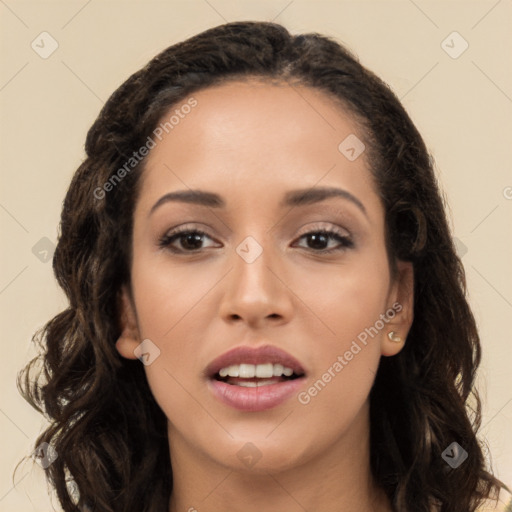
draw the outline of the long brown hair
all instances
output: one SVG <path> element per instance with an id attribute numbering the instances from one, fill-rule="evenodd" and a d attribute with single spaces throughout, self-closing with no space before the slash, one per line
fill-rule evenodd
<path id="1" fill-rule="evenodd" d="M 216 84 L 253 77 L 320 89 L 344 106 L 362 128 L 369 150 L 371 170 L 385 209 L 386 244 L 392 268 L 396 258 L 413 262 L 415 283 L 414 320 L 404 348 L 396 357 L 382 358 L 370 396 L 371 466 L 375 478 L 387 493 L 396 511 L 473 512 L 486 498 L 495 496 L 501 484 L 486 468 L 482 448 L 476 436 L 480 423 L 480 402 L 473 384 L 482 353 L 475 321 L 467 301 L 464 268 L 455 250 L 431 158 L 421 137 L 399 100 L 384 82 L 360 64 L 357 58 L 333 39 L 314 33 L 293 36 L 281 25 L 264 22 L 236 22 L 215 27 L 164 50 L 114 91 L 86 136 L 86 158 L 73 177 L 63 205 L 59 238 L 53 261 L 54 274 L 69 300 L 69 307 L 49 321 L 33 338 L 41 345 L 41 356 L 31 361 L 18 377 L 18 385 L 26 400 L 49 419 L 51 425 L 39 436 L 34 446 L 47 442 L 59 455 L 45 470 L 64 510 L 166 512 L 173 487 L 165 416 L 152 397 L 141 363 L 121 358 L 114 345 L 121 331 L 118 323 L 120 286 L 130 281 L 132 220 L 144 159 L 105 192 L 104 185 L 150 137 L 164 114 L 195 91 Z M 457 469 L 450 468 L 441 454 L 454 441 L 470 455 Z M 80 498 L 72 494 L 66 481 L 74 480 Z"/>

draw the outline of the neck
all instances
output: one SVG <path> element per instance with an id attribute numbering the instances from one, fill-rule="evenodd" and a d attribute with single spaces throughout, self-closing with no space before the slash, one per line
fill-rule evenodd
<path id="1" fill-rule="evenodd" d="M 169 512 L 224 512 L 228 510 L 235 512 L 302 512 L 306 510 L 321 510 L 325 512 L 338 512 L 348 510 L 352 512 L 392 512 L 388 498 L 372 477 L 370 469 L 369 428 L 368 405 L 365 405 L 349 430 L 325 451 L 288 469 L 276 472 L 257 469 L 257 464 L 251 469 L 242 471 L 224 466 L 200 453 L 169 427 L 169 435 L 173 473 L 173 489 Z"/>

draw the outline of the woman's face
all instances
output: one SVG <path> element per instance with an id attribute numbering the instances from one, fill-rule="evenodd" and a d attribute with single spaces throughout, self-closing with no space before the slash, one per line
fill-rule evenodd
<path id="1" fill-rule="evenodd" d="M 322 92 L 304 87 L 278 86 L 252 81 L 231 83 L 202 90 L 173 108 L 162 122 L 175 118 L 153 135 L 134 215 L 131 297 L 124 291 L 123 333 L 116 347 L 127 358 L 141 356 L 152 393 L 168 419 L 171 453 L 187 453 L 238 470 L 277 470 L 299 465 L 323 454 L 357 449 L 368 434 L 368 398 L 381 355 L 392 356 L 403 347 L 386 336 L 392 330 L 405 339 L 412 320 L 412 266 L 399 261 L 399 277 L 391 281 L 384 236 L 384 211 L 373 184 L 362 142 L 363 136 L 352 119 Z M 187 195 L 181 198 L 167 195 L 179 192 Z M 178 229 L 188 234 L 173 237 Z"/>

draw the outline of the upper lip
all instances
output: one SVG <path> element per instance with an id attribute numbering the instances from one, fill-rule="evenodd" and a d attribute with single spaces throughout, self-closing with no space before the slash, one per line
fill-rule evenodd
<path id="1" fill-rule="evenodd" d="M 210 378 L 214 377 L 222 368 L 243 363 L 250 364 L 264 364 L 266 363 L 279 364 L 292 369 L 296 375 L 301 375 L 305 374 L 305 370 L 296 358 L 283 350 L 271 345 L 266 345 L 258 347 L 240 346 L 232 349 L 226 352 L 215 359 L 206 367 L 205 374 Z"/>

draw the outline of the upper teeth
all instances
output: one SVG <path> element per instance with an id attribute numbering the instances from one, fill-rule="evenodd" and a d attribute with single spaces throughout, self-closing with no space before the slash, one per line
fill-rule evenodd
<path id="1" fill-rule="evenodd" d="M 219 372 L 220 377 L 226 377 L 255 378 L 253 377 L 262 378 L 279 377 L 283 375 L 288 377 L 293 374 L 293 370 L 280 364 L 265 363 L 267 364 L 245 364 L 233 365 L 222 368 Z"/>

